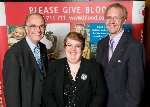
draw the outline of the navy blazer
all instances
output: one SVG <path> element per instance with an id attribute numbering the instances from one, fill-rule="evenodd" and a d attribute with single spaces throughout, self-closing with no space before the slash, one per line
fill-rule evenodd
<path id="1" fill-rule="evenodd" d="M 107 84 L 109 95 L 107 105 L 107 107 L 138 107 L 141 99 L 141 95 L 143 91 L 144 83 L 144 49 L 142 45 L 134 40 L 133 39 L 131 34 L 126 32 L 124 32 L 112 56 L 112 57 L 108 63 L 108 59 L 109 41 L 109 36 L 98 42 L 97 48 L 96 59 L 98 63 L 102 66 Z"/>
<path id="2" fill-rule="evenodd" d="M 42 60 L 45 66 L 44 67 L 43 73 L 39 71 L 39 69 L 33 54 L 30 48 L 27 43 L 25 38 L 20 41 L 12 46 L 7 52 L 4 59 L 3 69 L 4 87 L 4 92 L 5 96 L 6 104 L 7 107 L 40 107 L 41 101 L 42 92 L 42 88 L 43 80 L 46 74 L 46 70 L 48 61 L 47 54 L 47 50 L 44 44 L 40 43 L 39 42 L 40 47 L 41 55 Z"/>
<path id="3" fill-rule="evenodd" d="M 98 64 L 90 62 L 90 61 L 83 59 L 81 61 L 79 76 L 79 81 L 77 85 L 77 88 L 79 91 L 77 95 L 79 98 L 79 107 L 104 107 L 106 96 L 106 88 L 105 81 L 103 75 L 104 74 L 100 71 L 99 66 Z M 45 107 L 64 107 L 63 91 L 64 75 L 65 70 L 66 58 L 62 58 L 64 59 L 60 59 L 53 62 L 50 62 L 49 67 L 47 78 L 44 85 L 44 98 Z M 82 74 L 86 74 L 87 75 L 87 79 L 85 80 L 84 81 L 81 77 Z"/>

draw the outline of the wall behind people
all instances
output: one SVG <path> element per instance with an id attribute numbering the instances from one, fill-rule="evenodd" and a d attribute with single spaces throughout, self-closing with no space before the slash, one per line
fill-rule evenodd
<path id="1" fill-rule="evenodd" d="M 85 55 L 88 55 L 84 57 L 90 58 L 94 56 L 96 52 L 97 41 L 105 37 L 108 33 L 108 32 L 105 26 L 104 19 L 104 12 L 106 8 L 112 2 L 83 2 L 85 3 L 79 2 L 67 2 L 68 7 L 67 5 L 66 7 L 66 2 L 62 2 L 56 3 L 55 2 L 47 3 L 41 2 L 43 3 L 37 3 L 31 2 L 33 3 L 26 2 L 26 4 L 25 5 L 20 3 L 13 3 L 7 2 L 6 5 L 7 22 L 9 31 L 15 26 L 19 26 L 23 24 L 22 21 L 23 17 L 28 13 L 31 13 L 38 12 L 44 15 L 48 23 L 46 32 L 52 32 L 55 37 L 56 35 L 57 39 L 57 44 L 56 48 L 57 52 L 53 52 L 55 53 L 57 58 L 59 58 L 63 57 L 62 53 L 63 47 L 60 45 L 63 45 L 62 42 L 63 39 L 65 34 L 70 31 L 76 31 L 82 33 L 85 38 L 86 42 L 86 51 L 84 51 Z M 125 30 L 129 32 L 133 31 L 133 33 L 134 37 L 138 40 L 142 40 L 143 38 L 142 31 L 143 33 L 144 14 L 143 16 L 142 12 L 144 8 L 144 1 L 138 1 L 140 2 L 134 1 L 118 1 L 127 7 L 129 14 L 128 18 L 124 26 Z M 18 13 L 23 15 L 18 16 Z M 14 8 L 17 6 L 19 8 Z M 48 38 L 52 35 L 48 35 L 50 36 L 46 38 Z M 24 13 L 21 12 L 24 11 Z M 15 19 L 17 18 L 18 20 Z"/>
<path id="2" fill-rule="evenodd" d="M 5 53 L 8 48 L 7 32 L 6 20 L 5 7 L 4 3 L 1 3 L 0 1 L 0 20 L 1 18 L 0 23 L 0 107 L 5 107 L 6 105 L 5 104 L 3 90 L 3 82 L 2 79 L 3 81 L 2 72 L 2 68 L 4 56 Z"/>
<path id="3" fill-rule="evenodd" d="M 109 1 L 103 0 L 99 0 L 104 2 L 92 2 L 95 1 L 100 1 L 98 0 L 86 0 L 90 2 L 83 2 L 85 3 L 79 2 L 66 2 L 66 0 L 63 1 L 65 2 L 54 3 L 56 2 L 51 2 L 47 3 L 41 2 L 39 3 L 35 2 L 29 3 L 31 2 L 22 3 L 16 2 L 18 3 L 12 2 L 14 3 L 10 2 L 0 3 L 0 8 L 4 5 L 2 10 L 1 8 L 0 11 L 3 10 L 3 12 L 0 12 L 0 17 L 4 15 L 5 16 L 6 14 L 7 18 L 3 16 L 0 21 L 6 20 L 5 28 L 1 30 L 5 31 L 8 30 L 8 34 L 14 31 L 15 28 L 19 26 L 23 26 L 23 21 L 25 17 L 27 14 L 36 12 L 40 13 L 44 15 L 47 22 L 48 22 L 46 30 L 47 35 L 46 36 L 46 42 L 50 41 L 51 46 L 53 46 L 52 41 L 56 36 L 57 40 L 57 44 L 56 48 L 50 55 L 51 57 L 51 54 L 54 59 L 56 58 L 60 58 L 64 56 L 62 51 L 63 49 L 63 45 L 62 41 L 65 35 L 70 31 L 77 31 L 83 34 L 85 38 L 86 42 L 85 56 L 86 58 L 90 58 L 92 54 L 91 52 L 95 53 L 97 41 L 101 39 L 107 35 L 107 31 L 104 22 L 104 12 L 107 6 L 112 3 L 111 0 L 106 0 Z M 134 33 L 136 40 L 141 40 L 142 38 L 141 34 L 142 35 L 141 31 L 143 30 L 143 23 L 142 18 L 145 16 L 141 15 L 141 14 L 144 5 L 144 1 L 135 2 L 131 1 L 117 1 L 115 2 L 119 2 L 127 7 L 129 12 L 129 17 L 125 25 L 127 26 L 124 26 L 126 30 L 131 31 L 133 28 L 135 35 Z M 3 43 L 4 39 L 7 43 L 7 38 L 9 39 L 7 35 L 3 35 L 4 38 L 3 40 L 0 40 L 0 43 Z M 133 22 L 133 17 L 136 16 L 135 19 L 141 19 L 139 20 L 134 20 L 134 25 Z M 140 13 L 140 14 L 135 15 L 135 14 L 133 16 L 133 13 Z M 4 43 L 0 45 L 4 47 Z M 6 28 L 6 24 L 8 28 L 7 30 Z M 76 1 L 78 0 L 73 0 Z M 83 1 L 85 0 L 80 0 Z"/>

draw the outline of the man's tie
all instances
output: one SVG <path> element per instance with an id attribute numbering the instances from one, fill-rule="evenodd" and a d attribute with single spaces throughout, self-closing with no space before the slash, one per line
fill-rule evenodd
<path id="1" fill-rule="evenodd" d="M 113 54 L 114 49 L 114 45 L 115 41 L 112 39 L 110 39 L 109 42 L 109 62 Z"/>
<path id="2" fill-rule="evenodd" d="M 41 71 L 42 69 L 42 64 L 40 54 L 40 47 L 38 46 L 37 45 L 34 49 L 34 55 L 37 63 L 40 69 Z"/>

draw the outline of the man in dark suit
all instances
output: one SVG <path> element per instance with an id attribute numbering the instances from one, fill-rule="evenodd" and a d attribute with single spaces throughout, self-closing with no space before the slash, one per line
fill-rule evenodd
<path id="1" fill-rule="evenodd" d="M 144 81 L 143 77 L 144 71 L 144 50 L 142 44 L 141 44 L 137 42 L 133 39 L 131 34 L 124 31 L 123 27 L 123 24 L 127 18 L 127 10 L 124 6 L 119 4 L 120 3 L 114 3 L 107 8 L 105 14 L 106 26 L 109 32 L 109 36 L 108 36 L 100 41 L 99 42 L 97 48 L 96 58 L 97 62 L 101 65 L 104 71 L 104 75 L 106 80 L 109 94 L 108 97 L 107 107 L 139 107 L 140 99 L 141 101 L 141 96 L 143 89 Z"/>
<path id="2" fill-rule="evenodd" d="M 45 78 L 47 66 L 48 59 L 47 56 L 47 50 L 45 46 L 45 45 L 40 42 L 39 41 L 43 38 L 45 29 L 45 23 L 44 19 L 42 15 L 37 13 L 33 13 L 33 14 L 28 15 L 25 21 L 25 29 L 27 34 L 25 38 L 24 38 L 20 41 L 12 46 L 7 52 L 4 59 L 3 71 L 4 85 L 4 92 L 5 96 L 6 104 L 7 107 L 42 107 L 42 99 L 41 95 L 42 91 L 43 79 Z M 37 57 L 34 52 L 37 47 L 38 47 L 38 52 Z"/>

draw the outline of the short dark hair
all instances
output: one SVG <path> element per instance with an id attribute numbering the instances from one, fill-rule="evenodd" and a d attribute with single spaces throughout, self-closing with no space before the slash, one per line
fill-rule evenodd
<path id="1" fill-rule="evenodd" d="M 82 46 L 82 51 L 84 49 L 85 43 L 85 39 L 81 33 L 75 32 L 69 32 L 66 36 L 64 40 L 64 46 L 66 46 L 66 43 L 68 38 L 71 39 L 76 40 L 80 42 L 81 42 Z"/>
<path id="2" fill-rule="evenodd" d="M 124 16 L 123 16 L 126 20 L 128 16 L 128 13 L 127 8 L 122 5 L 119 3 L 114 3 L 110 5 L 106 8 L 106 10 L 104 16 L 106 17 L 108 10 L 109 10 L 114 7 L 115 8 L 120 8 L 122 11 Z"/>

